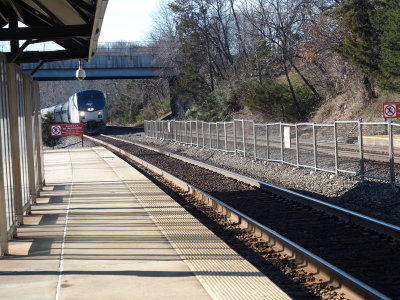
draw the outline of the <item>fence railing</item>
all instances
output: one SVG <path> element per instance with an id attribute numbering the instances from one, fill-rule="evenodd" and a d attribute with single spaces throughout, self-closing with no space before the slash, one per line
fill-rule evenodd
<path id="1" fill-rule="evenodd" d="M 303 167 L 333 173 L 348 173 L 360 176 L 363 181 L 367 178 L 388 181 L 393 184 L 400 184 L 400 124 L 389 122 L 336 121 L 330 124 L 302 123 L 255 123 L 254 121 L 241 119 L 228 122 L 180 121 L 144 121 L 144 127 L 146 136 L 153 138 L 221 151 L 258 160 L 279 162 L 297 167 Z"/>

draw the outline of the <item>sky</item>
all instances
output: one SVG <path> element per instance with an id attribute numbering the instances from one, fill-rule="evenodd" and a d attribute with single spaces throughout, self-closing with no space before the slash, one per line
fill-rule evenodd
<path id="1" fill-rule="evenodd" d="M 99 42 L 112 42 L 121 40 L 132 41 L 143 41 L 147 40 L 147 34 L 152 28 L 151 23 L 152 21 L 151 14 L 156 12 L 158 8 L 159 0 L 109 0 L 107 6 L 103 23 L 99 38 Z"/>

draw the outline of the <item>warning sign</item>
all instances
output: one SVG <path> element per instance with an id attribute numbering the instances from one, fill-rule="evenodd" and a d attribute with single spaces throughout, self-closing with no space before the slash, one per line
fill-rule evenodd
<path id="1" fill-rule="evenodd" d="M 385 119 L 390 118 L 400 118 L 400 102 L 385 102 L 387 103 L 383 103 L 383 116 Z"/>
<path id="2" fill-rule="evenodd" d="M 64 136 L 79 135 L 83 135 L 84 133 L 84 124 L 82 123 L 72 123 L 68 124 L 55 124 L 51 125 L 51 136 Z"/>

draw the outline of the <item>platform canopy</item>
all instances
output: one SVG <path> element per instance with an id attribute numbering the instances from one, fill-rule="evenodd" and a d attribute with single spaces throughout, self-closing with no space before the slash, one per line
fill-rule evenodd
<path id="1" fill-rule="evenodd" d="M 23 63 L 32 62 L 43 62 L 81 58 L 89 61 L 96 51 L 99 36 L 108 0 L 0 0 L 0 41 L 10 41 L 10 51 L 5 53 L 7 57 L 8 62 Z M 46 42 L 52 41 L 64 48 L 63 50 L 49 51 L 24 51 L 26 47 L 32 44 Z M 27 27 L 22 27 L 19 22 L 23 23 Z"/>

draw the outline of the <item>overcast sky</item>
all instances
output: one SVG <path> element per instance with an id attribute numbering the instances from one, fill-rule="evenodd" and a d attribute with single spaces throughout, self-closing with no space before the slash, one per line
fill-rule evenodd
<path id="1" fill-rule="evenodd" d="M 99 39 L 99 42 L 111 42 L 120 40 L 133 41 L 145 41 L 148 33 L 152 28 L 151 23 L 152 21 L 151 14 L 157 11 L 159 0 L 109 0 L 106 11 Z"/>

